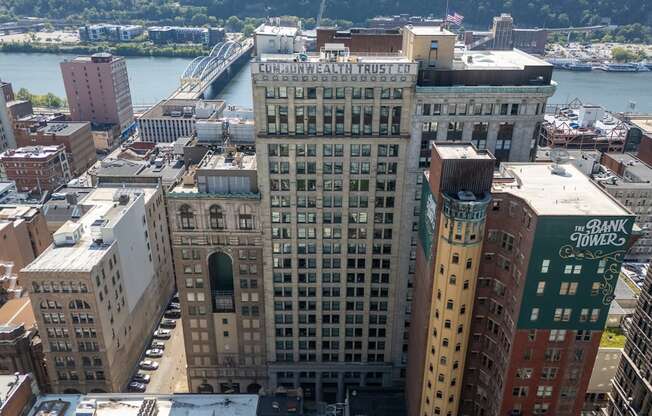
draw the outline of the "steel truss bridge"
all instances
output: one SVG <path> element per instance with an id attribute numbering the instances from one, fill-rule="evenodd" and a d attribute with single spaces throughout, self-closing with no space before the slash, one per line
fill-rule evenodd
<path id="1" fill-rule="evenodd" d="M 248 58 L 253 47 L 253 40 L 249 38 L 241 42 L 230 40 L 225 42 L 221 42 L 215 45 L 207 56 L 200 56 L 191 61 L 182 74 L 180 82 L 180 87 L 173 93 L 171 98 L 188 99 L 193 99 L 200 98 L 208 88 L 212 84 L 224 75 L 230 75 L 232 66 L 236 65 Z"/>

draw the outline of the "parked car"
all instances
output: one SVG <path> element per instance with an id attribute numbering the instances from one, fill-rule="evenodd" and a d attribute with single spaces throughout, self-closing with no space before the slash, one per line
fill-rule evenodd
<path id="1" fill-rule="evenodd" d="M 149 349 L 145 351 L 145 356 L 149 358 L 159 358 L 163 356 L 163 350 L 159 349 Z"/>
<path id="2" fill-rule="evenodd" d="M 167 328 L 171 329 L 176 327 L 176 323 L 174 320 L 165 318 L 161 320 L 160 325 L 161 328 Z"/>
<path id="3" fill-rule="evenodd" d="M 157 369 L 159 365 L 157 362 L 150 360 L 144 360 L 139 363 L 139 368 L 143 370 L 155 370 Z"/>
<path id="4" fill-rule="evenodd" d="M 179 309 L 169 309 L 171 310 L 167 310 L 164 314 L 164 317 L 170 319 L 179 319 L 181 316 L 181 310 Z"/>
<path id="5" fill-rule="evenodd" d="M 169 339 L 171 336 L 171 331 L 166 329 L 159 329 L 154 332 L 153 337 L 157 339 Z"/>
<path id="6" fill-rule="evenodd" d="M 170 310 L 176 309 L 180 309 L 180 304 L 176 302 L 173 302 L 169 304 L 167 309 Z"/>
<path id="7" fill-rule="evenodd" d="M 144 373 L 139 371 L 133 376 L 131 381 L 145 384 L 149 383 L 151 379 L 150 375 Z"/>
<path id="8" fill-rule="evenodd" d="M 165 348 L 165 344 L 163 341 L 157 340 L 153 340 L 151 343 L 150 348 L 155 349 L 159 349 L 164 350 Z"/>
<path id="9" fill-rule="evenodd" d="M 138 382 L 130 382 L 128 386 L 128 391 L 133 392 L 145 392 L 146 388 L 145 384 Z"/>
<path id="10" fill-rule="evenodd" d="M 179 301 L 179 296 L 178 292 L 171 298 L 171 302 L 175 302 L 178 303 Z"/>

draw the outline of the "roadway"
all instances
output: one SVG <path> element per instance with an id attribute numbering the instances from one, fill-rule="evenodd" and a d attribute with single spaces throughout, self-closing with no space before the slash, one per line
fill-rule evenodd
<path id="1" fill-rule="evenodd" d="M 165 344 L 165 348 L 163 357 L 150 360 L 158 362 L 159 366 L 158 370 L 151 371 L 139 370 L 151 376 L 150 384 L 146 384 L 146 393 L 153 393 L 167 394 L 176 393 L 184 393 L 188 392 L 185 348 L 184 343 L 182 323 L 181 319 L 176 319 L 176 328 L 172 329 L 172 334 L 170 339 L 166 340 L 162 340 Z"/>

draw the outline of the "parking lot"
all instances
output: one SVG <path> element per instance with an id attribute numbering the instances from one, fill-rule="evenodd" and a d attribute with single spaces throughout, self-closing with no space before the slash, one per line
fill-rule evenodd
<path id="1" fill-rule="evenodd" d="M 155 370 L 151 370 L 139 369 L 137 372 L 151 376 L 149 382 L 145 384 L 147 393 L 159 393 L 163 394 L 188 392 L 186 366 L 186 360 L 181 319 L 173 319 L 176 324 L 176 328 L 167 328 L 170 332 L 170 339 L 159 339 L 153 338 L 153 341 L 161 341 L 164 345 L 163 356 L 159 358 L 152 358 L 143 356 L 142 360 L 149 360 L 157 363 L 159 367 Z M 147 349 L 151 349 L 151 343 Z"/>

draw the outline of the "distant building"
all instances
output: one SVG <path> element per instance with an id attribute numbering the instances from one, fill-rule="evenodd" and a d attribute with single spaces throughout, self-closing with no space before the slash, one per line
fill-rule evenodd
<path id="1" fill-rule="evenodd" d="M 630 249 L 626 256 L 627 261 L 642 262 L 646 263 L 652 261 L 652 168 L 631 154 L 615 153 L 604 153 L 601 158 L 602 170 L 593 176 L 596 182 L 606 191 L 636 215 L 636 224 L 642 229 L 640 237 Z"/>
<path id="2" fill-rule="evenodd" d="M 281 26 L 274 25 L 267 23 L 263 23 L 254 31 L 254 45 L 255 53 L 258 57 L 262 54 L 278 54 L 299 53 L 305 51 L 303 39 L 300 35 L 301 31 L 299 27 Z"/>
<path id="3" fill-rule="evenodd" d="M 91 56 L 84 56 L 65 61 L 60 64 L 72 121 L 87 121 L 97 124 L 116 124 L 122 133 L 133 124 L 134 120 L 127 68 L 125 59 L 106 53 L 98 53 Z"/>
<path id="4" fill-rule="evenodd" d="M 612 381 L 612 386 L 609 396 L 608 409 L 603 413 L 610 416 L 635 416 L 652 414 L 652 385 L 649 380 L 652 373 L 652 360 L 650 356 L 652 349 L 652 339 L 649 335 L 652 318 L 652 268 L 649 267 L 634 314 L 627 329 L 627 339 L 622 354 L 618 369 Z"/>
<path id="5" fill-rule="evenodd" d="M 55 145 L 51 146 L 31 146 L 8 150 L 0 155 L 0 166 L 9 180 L 15 181 L 18 190 L 24 192 L 36 192 L 53 191 L 58 187 L 64 184 L 72 178 L 69 162 L 63 145 Z"/>
<path id="6" fill-rule="evenodd" d="M 17 126 L 15 133 L 17 146 L 21 147 L 32 146 L 49 146 L 64 145 L 71 170 L 72 176 L 78 176 L 91 166 L 96 160 L 96 150 L 93 141 L 91 131 L 91 124 L 88 122 L 49 122 L 40 120 L 37 116 L 32 118 L 21 120 L 20 127 Z"/>
<path id="7" fill-rule="evenodd" d="M 440 26 L 444 23 L 442 19 L 436 18 L 430 16 L 426 17 L 422 16 L 411 16 L 407 14 L 399 14 L 401 15 L 385 16 L 377 16 L 367 21 L 368 28 L 380 28 L 393 29 L 400 28 L 407 25 L 420 26 Z"/>
<path id="8" fill-rule="evenodd" d="M 28 297 L 23 297 L 10 300 L 0 308 L 0 377 L 8 376 L 17 373 L 24 374 L 31 373 L 42 391 L 49 391 L 49 379 L 43 353 L 43 336 L 39 335 L 33 310 Z M 5 396 L 1 395 L 1 401 L 5 401 Z"/>
<path id="9" fill-rule="evenodd" d="M 471 50 L 501 50 L 520 49 L 527 53 L 540 54 L 544 54 L 547 40 L 548 31 L 545 29 L 521 29 L 515 28 L 512 16 L 508 14 L 502 14 L 493 18 L 493 24 L 490 31 L 464 31 L 464 42 L 467 48 Z"/>
<path id="10" fill-rule="evenodd" d="M 220 42 L 224 41 L 225 37 L 225 32 L 223 28 L 188 27 L 168 26 L 159 27 L 154 26 L 147 28 L 149 40 L 156 44 L 179 43 L 193 43 L 202 44 L 211 47 Z"/>
<path id="11" fill-rule="evenodd" d="M 21 279 L 28 290 L 40 332 L 48 334 L 44 349 L 53 391 L 57 393 L 82 392 L 118 392 L 125 388 L 145 346 L 144 342 L 155 328 L 174 287 L 173 269 L 164 199 L 161 187 L 148 185 L 117 185 L 94 188 L 84 199 L 84 204 L 92 207 L 83 214 L 63 224 L 53 235 L 54 243 L 36 259 L 21 270 Z"/>
<path id="12" fill-rule="evenodd" d="M 637 143 L 636 149 L 632 144 L 631 149 L 626 149 L 626 151 L 637 151 L 637 157 L 652 167 L 652 116 L 645 117 L 629 118 L 630 129 L 628 133 L 628 138 L 633 142 Z"/>
<path id="13" fill-rule="evenodd" d="M 225 106 L 224 101 L 216 100 L 166 99 L 153 106 L 137 119 L 142 141 L 158 143 L 171 143 L 182 137 L 190 137 L 195 135 L 196 130 L 195 125 L 198 120 L 218 120 Z"/>
<path id="14" fill-rule="evenodd" d="M 217 392 L 256 393 L 262 388 L 268 388 L 265 315 L 265 288 L 260 275 L 263 269 L 263 220 L 260 209 L 260 195 L 258 191 L 256 157 L 240 154 L 215 154 L 208 152 L 196 168 L 194 181 L 181 183 L 167 195 L 168 209 L 172 219 L 170 225 L 179 291 L 183 310 L 189 313 L 183 321 L 190 392 Z M 198 338 L 195 333 L 205 326 L 216 328 L 209 339 Z M 207 245 L 188 244 L 198 234 L 203 235 Z M 206 304 L 197 302 L 205 299 L 209 300 Z"/>
<path id="15" fill-rule="evenodd" d="M 379 28 L 353 28 L 346 30 L 338 30 L 335 28 L 323 28 L 321 27 L 317 29 L 317 38 L 316 49 L 319 50 L 328 43 L 338 43 L 343 44 L 349 48 L 350 52 L 398 53 L 402 48 L 403 36 L 400 29 L 394 28 L 389 29 Z"/>
<path id="16" fill-rule="evenodd" d="M 38 208 L 24 205 L 7 206 L 0 207 L 0 242 L 0 262 L 5 275 L 15 276 L 21 268 L 30 263 L 48 247 L 52 241 L 44 215 Z M 3 281 L 3 286 L 7 289 L 15 290 L 18 296 L 22 295 L 22 291 L 17 290 L 15 283 L 10 282 L 6 286 Z"/>
<path id="17" fill-rule="evenodd" d="M 615 117 L 602 107 L 594 105 L 581 105 L 579 106 L 568 106 L 556 109 L 554 113 L 545 115 L 538 139 L 538 145 L 542 147 L 587 150 L 598 150 L 604 152 L 621 152 L 626 148 L 628 125 Z"/>
<path id="18" fill-rule="evenodd" d="M 229 144 L 237 146 L 242 145 L 248 145 L 253 146 L 255 139 L 255 127 L 253 117 L 253 111 L 250 109 L 245 109 L 229 106 L 224 110 L 219 118 L 201 119 L 197 120 L 195 125 L 197 142 L 204 144 L 222 144 L 228 139 Z"/>
<path id="19" fill-rule="evenodd" d="M 13 92 L 11 89 L 11 84 L 0 81 L 0 87 L 1 91 L 0 96 L 0 152 L 16 147 L 16 145 L 13 128 L 12 121 L 7 103 L 13 99 Z"/>
<path id="20" fill-rule="evenodd" d="M 101 24 L 84 25 L 78 29 L 79 37 L 82 42 L 95 42 L 100 41 L 123 42 L 127 42 L 144 33 L 144 27 L 137 25 L 122 25 L 101 23 Z"/>

